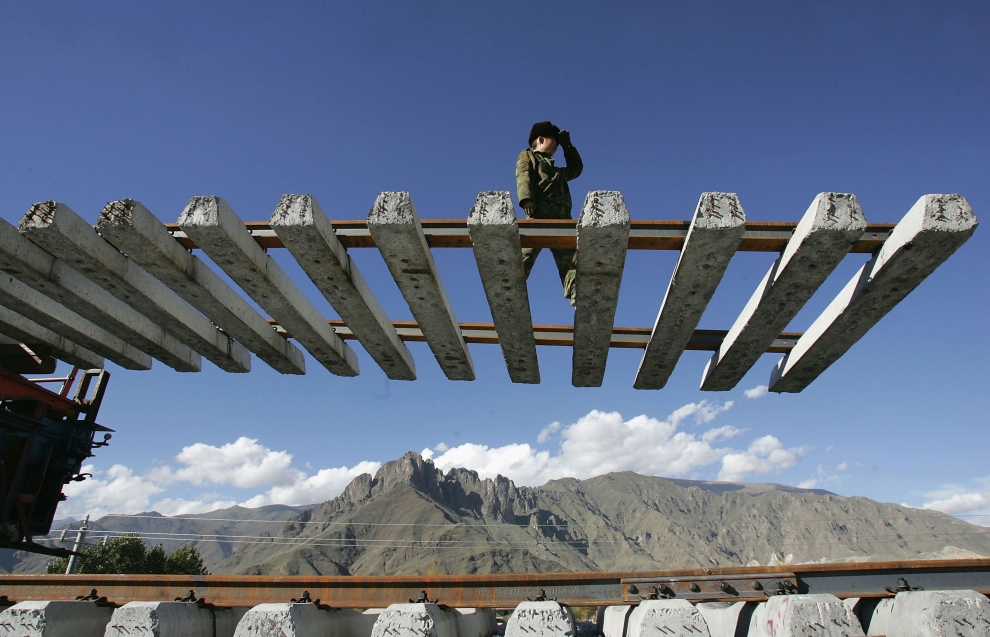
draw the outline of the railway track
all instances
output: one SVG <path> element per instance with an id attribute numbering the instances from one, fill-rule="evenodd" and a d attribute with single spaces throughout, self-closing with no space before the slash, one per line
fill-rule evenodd
<path id="1" fill-rule="evenodd" d="M 110 635 L 333 635 L 341 637 L 427 636 L 436 637 L 490 637 L 498 628 L 493 610 L 514 610 L 508 633 L 568 636 L 575 634 L 571 606 L 611 607 L 600 611 L 595 629 L 606 637 L 691 634 L 695 637 L 742 637 L 784 634 L 847 637 L 882 634 L 868 628 L 877 621 L 895 627 L 905 625 L 931 628 L 948 620 L 954 632 L 918 632 L 909 634 L 985 637 L 990 634 L 990 559 L 795 565 L 702 569 L 656 572 L 406 576 L 305 576 L 7 575 L 0 577 L 0 602 L 9 607 L 0 616 L 0 635 L 48 634 L 20 631 L 23 622 L 33 623 L 50 608 L 69 608 L 80 616 L 98 616 L 103 628 L 91 634 Z M 792 622 L 790 633 L 767 632 L 767 623 Z M 669 630 L 647 631 L 658 616 Z M 280 619 L 291 618 L 292 631 Z M 173 633 L 160 627 L 173 622 Z"/>

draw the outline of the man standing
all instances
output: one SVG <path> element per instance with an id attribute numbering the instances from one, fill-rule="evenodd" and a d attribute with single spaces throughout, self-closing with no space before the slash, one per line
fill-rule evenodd
<path id="1" fill-rule="evenodd" d="M 519 205 L 525 210 L 527 218 L 546 219 L 571 219 L 572 202 L 567 182 L 579 176 L 584 168 L 580 156 L 571 142 L 569 132 L 558 128 L 549 121 L 542 121 L 533 125 L 529 138 L 529 147 L 518 155 L 516 167 L 516 176 Z M 564 289 L 564 294 L 574 306 L 576 266 L 576 249 L 551 249 Z M 541 248 L 522 248 L 522 256 L 527 279 Z M 559 146 L 564 148 L 565 167 L 555 167 L 553 157 Z"/>

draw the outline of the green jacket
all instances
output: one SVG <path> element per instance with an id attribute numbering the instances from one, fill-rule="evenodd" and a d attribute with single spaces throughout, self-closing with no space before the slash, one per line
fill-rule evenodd
<path id="1" fill-rule="evenodd" d="M 518 157 L 516 167 L 517 194 L 520 205 L 527 199 L 532 199 L 535 203 L 533 218 L 571 218 L 572 202 L 567 182 L 579 176 L 584 168 L 579 154 L 574 146 L 563 148 L 566 167 L 555 167 L 553 158 L 545 154 L 528 149 L 521 152 Z"/>

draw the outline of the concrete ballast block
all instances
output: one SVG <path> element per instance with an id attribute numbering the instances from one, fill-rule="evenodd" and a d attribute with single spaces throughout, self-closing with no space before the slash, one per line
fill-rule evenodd
<path id="1" fill-rule="evenodd" d="M 372 630 L 371 637 L 388 637 L 392 635 L 400 635 L 404 637 L 458 637 L 456 611 L 442 609 L 438 605 L 430 603 L 405 603 L 403 604 L 392 604 L 379 615 Z"/>
<path id="2" fill-rule="evenodd" d="M 576 627 L 572 610 L 568 607 L 553 601 L 521 602 L 515 609 L 506 624 L 505 637 L 573 637 L 576 633 Z"/>
<path id="3" fill-rule="evenodd" d="M 377 198 L 368 216 L 368 228 L 399 289 L 407 303 L 440 367 L 449 380 L 475 380 L 475 374 L 472 361 L 428 246 L 418 215 L 408 192 L 383 192 Z"/>
<path id="4" fill-rule="evenodd" d="M 319 311 L 282 269 L 251 236 L 241 220 L 224 200 L 218 197 L 192 197 L 178 220 L 178 224 L 221 269 L 243 289 L 260 306 L 281 325 L 330 372 L 342 376 L 355 376 L 360 372 L 356 355 L 334 332 Z"/>
<path id="5" fill-rule="evenodd" d="M 600 616 L 599 627 L 604 637 L 626 637 L 628 625 L 629 617 L 635 606 L 627 605 L 605 607 Z"/>
<path id="6" fill-rule="evenodd" d="M 292 255 L 366 350 L 391 380 L 416 380 L 415 364 L 411 353 L 399 336 L 390 320 L 344 247 L 336 236 L 329 220 L 314 196 L 288 194 L 283 196 L 270 220 L 270 225 Z"/>
<path id="7" fill-rule="evenodd" d="M 200 355 L 119 299 L 24 237 L 10 224 L 0 218 L 0 270 L 6 272 L 32 288 L 176 370 L 183 372 L 197 372 L 202 368 Z"/>
<path id="8" fill-rule="evenodd" d="M 193 603 L 185 602 L 146 602 L 134 601 L 114 610 L 111 620 L 106 628 L 105 637 L 133 637 L 137 635 L 147 635 L 155 637 L 214 637 L 214 620 L 210 610 Z"/>
<path id="9" fill-rule="evenodd" d="M 631 613 L 628 620 L 627 637 L 710 637 L 708 625 L 703 615 L 688 600 L 678 599 L 664 599 L 660 600 L 644 600 Z"/>
<path id="10" fill-rule="evenodd" d="M 324 610 L 312 603 L 266 603 L 254 607 L 246 612 L 237 626 L 234 637 L 359 637 L 341 631 L 337 611 Z"/>
<path id="11" fill-rule="evenodd" d="M 634 385 L 635 389 L 660 389 L 664 387 L 700 320 L 744 234 L 746 217 L 737 195 L 733 193 L 710 192 L 702 194 L 665 295 L 648 344 L 640 363 Z"/>
<path id="12" fill-rule="evenodd" d="M 0 635 L 7 637 L 103 637 L 104 633 L 113 613 L 113 608 L 100 606 L 90 601 L 25 601 L 12 606 L 0 613 Z"/>
<path id="13" fill-rule="evenodd" d="M 941 264 L 972 236 L 978 223 L 967 200 L 960 195 L 933 195 L 922 196 L 896 226 L 878 252 L 854 276 L 772 371 L 768 390 L 775 392 L 800 392 L 841 356 Z"/>
<path id="14" fill-rule="evenodd" d="M 497 619 L 493 609 L 485 608 L 454 608 L 454 614 L 457 633 L 457 637 L 491 637 L 497 630 Z"/>
<path id="15" fill-rule="evenodd" d="M 572 365 L 572 385 L 576 387 L 598 387 L 602 384 L 611 341 L 613 324 L 624 267 L 630 227 L 630 217 L 621 193 L 614 191 L 591 191 L 587 195 L 577 223 L 577 266 Z"/>
<path id="16" fill-rule="evenodd" d="M 751 297 L 708 364 L 703 375 L 701 389 L 707 391 L 726 391 L 734 388 L 842 260 L 866 228 L 866 220 L 855 195 L 827 192 L 818 195 L 799 223 L 781 256 L 773 264 Z"/>
<path id="17" fill-rule="evenodd" d="M 211 320 L 215 324 L 276 370 L 285 374 L 305 374 L 305 359 L 303 353 L 290 342 L 276 332 L 266 320 L 199 258 L 192 254 L 173 238 L 162 223 L 141 202 L 125 199 L 107 205 L 100 214 L 96 226 L 97 231 L 108 241 Z"/>
<path id="18" fill-rule="evenodd" d="M 975 591 L 967 590 L 937 591 L 907 591 L 897 593 L 895 598 L 882 600 L 873 613 L 867 636 L 904 637 L 987 637 L 990 633 L 990 602 L 987 597 Z"/>
<path id="19" fill-rule="evenodd" d="M 104 368 L 104 358 L 72 342 L 31 320 L 5 307 L 0 306 L 0 333 L 24 344 L 44 344 L 51 348 L 53 356 L 58 359 L 80 368 Z"/>
<path id="20" fill-rule="evenodd" d="M 721 602 L 702 602 L 695 605 L 696 609 L 701 613 L 705 620 L 711 637 L 734 637 L 742 632 L 747 628 L 756 604 L 752 602 L 737 602 L 733 603 Z"/>
<path id="21" fill-rule="evenodd" d="M 748 637 L 804 637 L 809 634 L 818 637 L 864 637 L 863 629 L 853 612 L 835 596 L 826 594 L 813 595 L 783 595 L 770 597 L 767 601 L 759 604 L 753 614 L 749 628 Z"/>
<path id="22" fill-rule="evenodd" d="M 521 242 L 514 208 L 508 192 L 489 191 L 480 193 L 468 216 L 467 225 L 473 246 L 474 254 L 510 379 L 514 383 L 539 384 L 540 376 L 526 278 L 521 256 Z"/>
<path id="23" fill-rule="evenodd" d="M 151 369 L 152 361 L 150 356 L 22 282 L 7 274 L 0 274 L 0 305 L 9 309 L 27 318 L 66 339 L 114 362 L 126 369 L 139 370 Z"/>
<path id="24" fill-rule="evenodd" d="M 248 351 L 217 329 L 213 324 L 154 277 L 107 242 L 84 220 L 64 204 L 44 202 L 32 207 L 20 221 L 19 230 L 28 238 L 178 338 L 222 369 L 229 372 L 246 372 L 250 370 L 250 355 Z"/>

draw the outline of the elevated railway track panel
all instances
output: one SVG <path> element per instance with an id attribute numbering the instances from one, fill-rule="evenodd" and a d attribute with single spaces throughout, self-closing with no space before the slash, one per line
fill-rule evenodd
<path id="1" fill-rule="evenodd" d="M 799 635 L 854 637 L 858 635 L 953 635 L 972 637 L 990 636 L 990 560 L 926 561 L 732 568 L 642 573 L 563 573 L 511 575 L 419 576 L 274 576 L 8 575 L 0 577 L 0 603 L 7 607 L 0 615 L 0 634 L 42 635 L 29 629 L 41 625 L 73 635 L 211 635 L 375 637 L 379 635 L 453 637 L 488 637 L 499 630 L 493 610 L 513 611 L 504 632 L 510 637 L 535 634 L 556 637 L 572 637 L 577 633 L 571 606 L 600 606 L 595 627 L 581 627 L 588 636 L 596 630 L 606 637 L 633 637 L 649 635 L 732 637 Z"/>
<path id="2" fill-rule="evenodd" d="M 898 223 L 868 223 L 854 195 L 822 192 L 798 223 L 748 222 L 740 200 L 733 193 L 704 193 L 690 221 L 631 220 L 620 192 L 592 191 L 574 220 L 517 220 L 508 192 L 481 192 L 465 220 L 420 219 L 409 193 L 381 193 L 365 221 L 330 220 L 312 195 L 285 195 L 268 222 L 243 222 L 220 197 L 194 197 L 175 223 L 164 223 L 137 201 L 128 199 L 107 204 L 94 229 L 66 205 L 49 201 L 33 205 L 16 227 L 0 221 L 0 335 L 50 348 L 61 360 L 98 368 L 105 358 L 132 370 L 149 369 L 152 358 L 182 373 L 200 371 L 203 357 L 232 374 L 249 372 L 253 355 L 282 374 L 305 374 L 304 349 L 331 374 L 353 376 L 360 372 L 352 344 L 359 343 L 390 379 L 414 380 L 417 365 L 405 342 L 425 341 L 449 380 L 474 380 L 477 376 L 467 345 L 473 343 L 500 344 L 512 382 L 540 383 L 536 346 L 567 346 L 573 349 L 572 383 L 576 386 L 600 386 L 610 348 L 640 348 L 645 351 L 631 382 L 638 389 L 662 389 L 685 349 L 712 351 L 712 359 L 700 373 L 702 390 L 731 390 L 766 351 L 784 355 L 768 373 L 770 391 L 800 393 L 972 235 L 978 221 L 961 195 L 923 195 Z M 577 249 L 579 270 L 574 325 L 533 325 L 519 251 L 521 247 Z M 674 250 L 680 254 L 653 326 L 615 327 L 614 318 L 627 250 Z M 780 254 L 732 325 L 723 330 L 696 329 L 731 257 L 742 250 Z M 456 319 L 432 251 L 449 248 L 472 249 L 494 320 L 492 324 L 460 323 Z M 391 321 L 348 252 L 357 249 L 378 249 L 416 321 Z M 849 252 L 873 255 L 804 334 L 783 330 Z M 342 319 L 329 321 L 266 251 L 286 248 Z M 236 285 L 230 287 L 196 252 L 205 253 Z M 267 316 L 255 310 L 243 296 L 252 299 Z"/>

